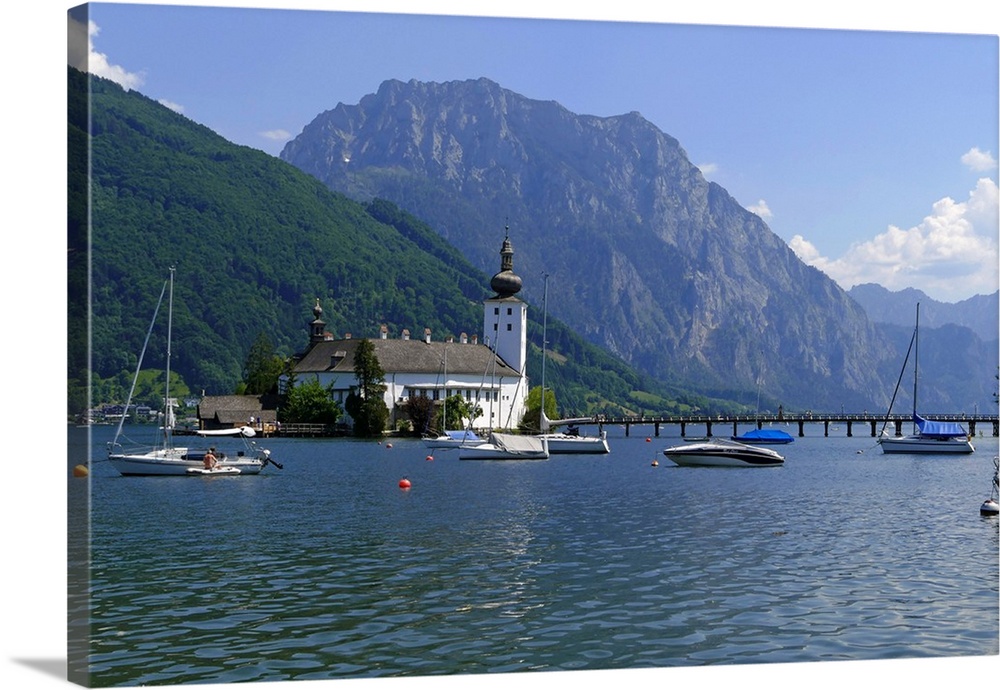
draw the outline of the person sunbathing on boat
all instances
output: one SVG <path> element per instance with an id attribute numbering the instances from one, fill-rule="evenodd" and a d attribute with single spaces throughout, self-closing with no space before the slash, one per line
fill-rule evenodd
<path id="1" fill-rule="evenodd" d="M 205 454 L 203 458 L 204 469 L 209 470 L 214 470 L 218 463 L 217 459 L 214 453 L 214 448 L 210 448 Z"/>

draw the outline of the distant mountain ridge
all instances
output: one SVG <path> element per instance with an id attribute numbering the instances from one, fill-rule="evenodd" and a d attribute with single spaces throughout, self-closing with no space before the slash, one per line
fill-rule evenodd
<path id="1" fill-rule="evenodd" d="M 904 325 L 913 325 L 916 304 L 920 303 L 920 315 L 922 327 L 934 328 L 951 324 L 967 327 L 984 341 L 996 340 L 1000 335 L 1000 291 L 987 295 L 978 295 L 952 304 L 934 300 L 918 289 L 908 288 L 901 291 L 891 291 L 877 284 L 868 283 L 854 286 L 847 293 L 862 306 L 874 322 Z"/>
<path id="2" fill-rule="evenodd" d="M 577 116 L 553 101 L 530 100 L 486 79 L 441 83 L 387 81 L 356 105 L 341 104 L 317 116 L 281 153 L 281 158 L 354 198 L 383 197 L 422 218 L 484 270 L 496 260 L 484 238 L 496 237 L 508 221 L 518 257 L 527 297 L 538 301 L 542 274 L 549 274 L 550 312 L 592 341 L 602 345 L 645 372 L 666 381 L 696 382 L 706 390 L 748 390 L 762 377 L 766 391 L 789 407 L 868 407 L 888 403 L 898 354 L 892 341 L 876 328 L 859 305 L 823 273 L 804 264 L 757 216 L 744 209 L 719 185 L 706 181 L 677 142 L 634 112 L 614 117 Z"/>

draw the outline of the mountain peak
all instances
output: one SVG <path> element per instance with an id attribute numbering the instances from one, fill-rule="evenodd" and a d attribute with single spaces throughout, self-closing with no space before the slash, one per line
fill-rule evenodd
<path id="1" fill-rule="evenodd" d="M 532 100 L 483 78 L 456 82 L 385 81 L 375 95 L 318 116 L 280 155 L 334 189 L 359 199 L 384 197 L 424 220 L 484 272 L 492 272 L 492 247 L 504 217 L 517 237 L 524 299 L 541 301 L 542 273 L 550 274 L 549 312 L 589 339 L 657 379 L 696 385 L 709 390 L 754 389 L 761 371 L 767 371 L 767 386 L 789 406 L 817 408 L 856 402 L 860 408 L 886 402 L 892 383 L 873 374 L 881 363 L 896 360 L 892 344 L 872 324 L 861 307 L 824 274 L 805 265 L 762 219 L 743 208 L 719 185 L 707 182 L 677 141 L 635 112 L 609 117 L 574 114 L 555 101 Z"/>

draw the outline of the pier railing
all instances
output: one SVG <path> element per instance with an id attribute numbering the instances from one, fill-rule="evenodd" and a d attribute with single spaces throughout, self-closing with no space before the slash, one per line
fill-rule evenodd
<path id="1" fill-rule="evenodd" d="M 905 425 L 912 422 L 912 415 L 892 415 L 865 413 L 822 413 L 807 412 L 799 413 L 736 415 L 610 416 L 600 415 L 589 421 L 574 420 L 576 424 L 624 425 L 626 436 L 630 435 L 632 426 L 651 426 L 655 436 L 660 436 L 662 426 L 679 426 L 681 436 L 687 436 L 690 426 L 703 430 L 705 436 L 712 437 L 717 427 L 732 428 L 732 435 L 740 434 L 740 428 L 789 425 L 797 429 L 798 436 L 804 437 L 807 425 L 822 424 L 824 436 L 828 436 L 841 425 L 845 426 L 847 436 L 854 436 L 856 425 L 866 429 L 872 437 L 878 436 L 884 427 L 888 434 L 902 435 Z M 927 414 L 925 418 L 943 421 L 953 421 L 963 424 L 972 437 L 985 426 L 995 437 L 1000 436 L 1000 419 L 998 415 L 972 414 Z"/>

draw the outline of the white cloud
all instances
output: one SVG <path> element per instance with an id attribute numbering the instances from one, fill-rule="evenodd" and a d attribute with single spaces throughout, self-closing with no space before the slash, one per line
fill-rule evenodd
<path id="1" fill-rule="evenodd" d="M 975 172 L 984 172 L 994 170 L 997 166 L 997 162 L 990 152 L 984 152 L 974 147 L 961 157 L 961 162 L 971 170 Z"/>
<path id="2" fill-rule="evenodd" d="M 718 169 L 718 165 L 714 163 L 706 163 L 695 166 L 701 171 L 703 176 L 708 177 L 715 173 Z"/>
<path id="3" fill-rule="evenodd" d="M 95 51 L 93 39 L 100 33 L 100 29 L 96 23 L 89 21 L 85 28 L 81 21 L 70 16 L 68 30 L 68 62 L 71 66 L 94 75 L 112 80 L 127 90 L 137 88 L 143 85 L 144 79 L 143 74 L 130 72 L 123 67 L 111 63 L 106 55 Z"/>
<path id="4" fill-rule="evenodd" d="M 991 294 L 999 288 L 997 239 L 999 194 L 997 184 L 989 178 L 981 178 L 967 201 L 959 203 L 947 196 L 934 204 L 931 213 L 917 226 L 907 229 L 891 226 L 883 233 L 866 242 L 852 245 L 843 256 L 833 259 L 823 256 L 815 246 L 800 235 L 794 237 L 789 245 L 804 262 L 823 271 L 846 289 L 862 283 L 875 282 L 893 291 L 915 286 L 938 300 L 953 302 L 978 294 Z"/>
<path id="5" fill-rule="evenodd" d="M 182 114 L 184 113 L 184 106 L 173 102 L 166 99 L 157 99 L 160 104 L 177 113 Z"/>
<path id="6" fill-rule="evenodd" d="M 773 215 L 765 200 L 761 199 L 754 205 L 747 207 L 747 210 L 757 215 L 764 220 L 772 219 Z"/>
<path id="7" fill-rule="evenodd" d="M 267 139 L 275 141 L 285 141 L 292 137 L 288 131 L 281 129 L 274 129 L 260 132 L 259 135 Z"/>

